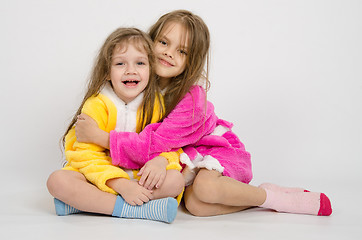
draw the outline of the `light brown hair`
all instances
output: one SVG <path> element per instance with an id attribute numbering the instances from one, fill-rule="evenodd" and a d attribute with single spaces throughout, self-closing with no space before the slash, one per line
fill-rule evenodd
<path id="1" fill-rule="evenodd" d="M 143 51 L 147 54 L 150 68 L 149 82 L 144 91 L 144 98 L 139 110 L 140 111 L 137 130 L 140 132 L 143 128 L 145 126 L 150 123 L 153 115 L 154 105 L 155 101 L 159 101 L 161 100 L 157 97 L 158 87 L 155 77 L 155 59 L 153 51 L 153 43 L 149 36 L 141 30 L 134 28 L 118 28 L 108 36 L 100 50 L 95 61 L 91 76 L 88 82 L 87 90 L 82 102 L 63 136 L 62 141 L 64 145 L 66 135 L 73 126 L 77 120 L 77 116 L 80 114 L 86 100 L 92 96 L 98 95 L 104 86 L 109 80 L 113 52 L 116 47 L 127 47 L 128 44 L 133 44 L 138 50 Z M 161 102 L 159 102 L 159 106 L 162 108 Z M 161 109 L 160 113 L 165 112 Z"/>
<path id="2" fill-rule="evenodd" d="M 158 21 L 150 28 L 149 33 L 151 39 L 155 42 L 162 38 L 163 31 L 168 23 L 179 23 L 184 26 L 185 30 L 187 31 L 188 41 L 188 46 L 185 70 L 179 75 L 172 78 L 168 86 L 164 97 L 165 107 L 165 113 L 164 118 L 170 113 L 195 83 L 196 84 L 200 79 L 204 78 L 205 84 L 205 89 L 208 90 L 210 84 L 208 78 L 209 53 L 210 41 L 210 36 L 208 28 L 202 19 L 198 16 L 186 10 L 177 10 L 168 13 L 160 17 Z"/>

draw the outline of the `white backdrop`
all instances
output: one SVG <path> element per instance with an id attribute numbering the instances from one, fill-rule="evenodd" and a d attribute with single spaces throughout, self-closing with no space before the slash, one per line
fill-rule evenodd
<path id="1" fill-rule="evenodd" d="M 107 35 L 119 26 L 138 27 L 145 31 L 163 14 L 174 9 L 188 9 L 202 17 L 210 29 L 212 42 L 210 79 L 212 83 L 208 98 L 214 103 L 218 116 L 235 123 L 234 129 L 253 156 L 254 184 L 270 181 L 287 185 L 302 185 L 315 188 L 322 187 L 332 189 L 332 185 L 361 182 L 362 156 L 362 32 L 362 1 L 341 0 L 261 1 L 219 1 L 201 0 L 174 1 L 66 0 L 58 1 L 36 0 L 2 0 L 0 13 L 1 119 L 2 132 L 1 143 L 2 183 L 6 186 L 44 186 L 49 173 L 60 168 L 63 161 L 59 141 L 70 119 L 79 105 L 95 54 Z"/>

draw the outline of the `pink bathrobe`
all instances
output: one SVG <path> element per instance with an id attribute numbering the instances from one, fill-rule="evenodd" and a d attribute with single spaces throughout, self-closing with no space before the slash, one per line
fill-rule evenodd
<path id="1" fill-rule="evenodd" d="M 191 89 L 168 116 L 161 123 L 149 124 L 141 133 L 129 132 L 121 132 L 111 131 L 110 136 L 110 151 L 113 164 L 126 168 L 133 169 L 141 168 L 146 162 L 164 152 L 176 150 L 182 147 L 184 151 L 192 162 L 201 157 L 205 157 L 216 159 L 222 167 L 221 173 L 224 175 L 245 183 L 249 183 L 252 178 L 250 155 L 236 135 L 231 130 L 233 124 L 218 118 L 214 112 L 214 107 L 211 102 L 206 101 L 206 94 L 204 89 L 200 86 L 193 86 Z M 215 135 L 214 129 L 218 126 L 223 126 L 227 131 L 223 132 L 221 136 Z"/>

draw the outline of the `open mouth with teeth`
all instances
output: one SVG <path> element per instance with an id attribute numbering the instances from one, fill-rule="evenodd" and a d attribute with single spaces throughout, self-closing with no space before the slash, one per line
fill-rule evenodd
<path id="1" fill-rule="evenodd" d="M 127 86 L 135 86 L 141 81 L 135 80 L 125 80 L 127 81 L 122 81 L 123 84 Z"/>

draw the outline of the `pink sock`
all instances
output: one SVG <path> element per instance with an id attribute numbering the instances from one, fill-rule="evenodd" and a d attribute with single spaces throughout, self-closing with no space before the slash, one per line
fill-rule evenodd
<path id="1" fill-rule="evenodd" d="M 269 183 L 264 183 L 259 186 L 259 187 L 273 191 L 280 192 L 290 193 L 299 192 L 309 192 L 309 191 L 302 188 L 292 187 L 285 187 L 279 186 L 275 184 Z"/>
<path id="2" fill-rule="evenodd" d="M 329 198 L 323 193 L 305 192 L 290 193 L 278 192 L 272 191 L 268 189 L 265 189 L 267 196 L 266 200 L 260 207 L 272 209 L 279 212 L 295 213 L 300 214 L 307 214 L 323 216 L 328 216 L 332 214 L 332 210 Z"/>

